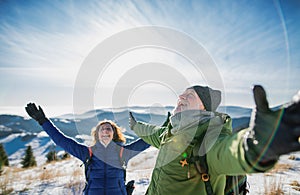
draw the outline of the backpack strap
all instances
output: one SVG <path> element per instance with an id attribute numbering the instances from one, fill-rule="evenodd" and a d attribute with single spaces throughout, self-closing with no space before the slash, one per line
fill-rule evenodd
<path id="1" fill-rule="evenodd" d="M 126 160 L 123 156 L 124 148 L 123 146 L 120 146 L 119 156 L 120 164 L 123 169 L 124 173 L 124 181 L 126 181 L 126 167 L 127 169 L 126 164 Z"/>
<path id="2" fill-rule="evenodd" d="M 80 168 L 83 164 L 85 166 L 85 180 L 86 178 L 85 186 L 83 190 L 83 192 L 86 191 L 87 185 L 88 187 L 88 182 L 91 169 L 90 171 L 89 168 L 89 167 L 91 163 L 93 154 L 92 149 L 91 147 L 88 147 L 89 153 L 89 155 L 83 163 L 82 165 L 81 163 Z"/>
<path id="3" fill-rule="evenodd" d="M 210 182 L 210 178 L 208 172 L 208 167 L 206 157 L 206 153 L 204 156 L 200 156 L 200 167 L 204 167 L 202 169 L 203 171 L 201 175 L 202 182 L 203 181 L 204 181 L 207 194 L 209 195 L 213 195 L 213 190 Z"/>
<path id="4" fill-rule="evenodd" d="M 85 165 L 86 179 L 86 181 L 87 183 L 90 177 L 90 174 L 91 170 L 88 170 L 89 167 L 92 161 L 93 153 L 92 147 L 88 147 L 89 151 L 89 158 L 87 159 L 87 163 Z"/>
<path id="5" fill-rule="evenodd" d="M 89 167 L 91 163 L 93 154 L 92 149 L 91 147 L 88 147 L 89 152 L 89 156 L 87 157 L 85 163 L 84 161 L 85 169 L 86 183 L 88 182 L 90 173 Z"/>
<path id="6" fill-rule="evenodd" d="M 206 193 L 209 195 L 213 195 L 213 189 L 210 182 L 210 177 L 208 173 L 209 171 L 207 162 L 206 153 L 202 156 L 201 157 L 198 153 L 202 142 L 198 141 L 203 139 L 201 138 L 197 138 L 199 139 L 195 139 L 191 144 L 192 148 L 192 152 L 191 156 L 188 160 L 188 163 L 194 163 L 195 167 L 197 171 L 201 176 L 201 180 L 204 182 L 206 190 Z"/>
<path id="7" fill-rule="evenodd" d="M 124 173 L 124 182 L 126 182 L 126 168 L 127 168 L 126 164 L 126 160 L 123 155 L 124 149 L 124 147 L 122 146 L 120 146 L 119 156 L 121 168 L 122 166 Z M 126 188 L 127 195 L 132 195 L 134 188 L 135 190 L 134 182 L 136 181 L 133 180 L 129 181 L 126 185 L 125 184 Z"/>
<path id="8" fill-rule="evenodd" d="M 123 159 L 123 154 L 124 148 L 122 145 L 120 148 L 119 155 L 120 163 L 123 169 L 126 169 L 126 162 L 124 158 Z"/>
<path id="9" fill-rule="evenodd" d="M 89 153 L 89 157 L 91 158 L 93 154 L 92 149 L 91 147 L 88 147 Z"/>
<path id="10" fill-rule="evenodd" d="M 208 173 L 208 167 L 206 159 L 206 154 L 203 156 L 195 156 L 191 157 L 188 161 L 188 163 L 194 163 L 196 169 L 201 176 L 201 180 L 204 182 L 207 194 L 209 195 L 213 195 L 213 190 L 210 181 L 210 177 Z"/>

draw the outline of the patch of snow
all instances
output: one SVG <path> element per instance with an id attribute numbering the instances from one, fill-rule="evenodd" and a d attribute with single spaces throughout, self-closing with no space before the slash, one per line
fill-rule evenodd
<path id="1" fill-rule="evenodd" d="M 60 122 L 65 123 L 70 123 L 72 122 L 68 119 L 58 119 Z"/>
<path id="2" fill-rule="evenodd" d="M 50 136 L 44 131 L 41 131 L 41 132 L 37 134 L 37 138 L 48 137 Z"/>

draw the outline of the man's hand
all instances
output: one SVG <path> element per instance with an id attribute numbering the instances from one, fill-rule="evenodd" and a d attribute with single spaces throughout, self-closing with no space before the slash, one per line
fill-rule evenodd
<path id="1" fill-rule="evenodd" d="M 170 121 L 170 118 L 171 114 L 169 111 L 168 113 L 165 121 L 162 125 L 162 127 L 167 127 Z"/>
<path id="2" fill-rule="evenodd" d="M 253 89 L 255 103 L 256 105 L 256 110 L 254 114 L 251 119 L 250 127 L 252 129 L 248 136 L 244 146 L 246 150 L 250 150 L 246 154 L 247 158 L 253 160 L 260 162 L 264 162 L 273 161 L 278 159 L 280 155 L 300 150 L 299 135 L 300 137 L 300 103 L 299 99 L 291 103 L 287 106 L 283 108 L 273 111 L 269 108 L 269 106 L 264 88 L 262 86 L 256 85 Z"/>
<path id="3" fill-rule="evenodd" d="M 25 109 L 29 116 L 33 118 L 35 120 L 41 125 L 45 122 L 48 121 L 48 120 L 45 115 L 41 107 L 39 105 L 38 109 L 34 103 L 28 103 L 26 107 L 25 108 Z"/>
<path id="4" fill-rule="evenodd" d="M 137 122 L 132 113 L 133 112 L 129 112 L 129 126 L 133 131 L 133 127 L 136 125 Z"/>

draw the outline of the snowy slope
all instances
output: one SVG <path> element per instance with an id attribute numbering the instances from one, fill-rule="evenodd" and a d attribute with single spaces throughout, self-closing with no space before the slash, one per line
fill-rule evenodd
<path id="1" fill-rule="evenodd" d="M 5 167 L 0 180 L 0 186 L 4 186 L 0 190 L 7 189 L 11 189 L 14 194 L 79 194 L 84 186 L 84 182 L 83 167 L 80 167 L 81 162 L 73 157 L 66 160 L 48 164 L 45 164 L 47 153 L 54 148 L 57 152 L 63 149 L 54 146 L 54 144 L 45 132 L 41 131 L 34 121 L 28 119 L 23 117 L 11 115 L 0 115 L 0 131 L 6 131 L 7 136 L 0 137 L 0 141 L 4 146 L 6 151 L 9 156 L 9 160 L 11 167 Z M 124 132 L 129 142 L 137 138 L 132 131 L 128 131 L 128 111 L 131 109 L 138 120 L 158 124 L 162 124 L 165 119 L 166 112 L 172 110 L 172 107 L 167 108 L 163 114 L 160 109 L 148 109 L 141 107 L 133 107 L 135 108 L 105 109 L 92 111 L 75 116 L 73 115 L 64 115 L 51 120 L 63 130 L 68 129 L 65 133 L 76 137 L 79 141 L 87 143 L 90 138 L 89 134 L 90 128 L 96 123 L 92 123 L 95 119 L 100 120 L 117 118 L 118 124 L 124 128 Z M 253 174 L 249 176 L 250 194 L 264 194 L 266 190 L 273 186 L 277 186 L 284 191 L 280 194 L 300 194 L 296 186 L 292 186 L 291 183 L 300 184 L 300 153 L 293 153 L 294 159 L 289 159 L 290 155 L 283 156 L 278 163 L 280 168 L 276 168 L 269 173 Z M 136 156 L 129 162 L 127 170 L 127 180 L 135 179 L 136 183 L 135 195 L 140 195 L 145 193 L 151 179 L 151 175 L 155 162 L 158 150 L 152 147 Z M 250 109 L 236 107 L 221 108 L 233 117 L 233 126 L 235 127 L 249 123 Z M 31 145 L 38 164 L 37 167 L 30 169 L 20 169 L 20 162 L 25 150 L 28 145 Z M 77 122 L 82 125 L 89 124 L 88 133 L 81 134 L 77 129 Z"/>
<path id="2" fill-rule="evenodd" d="M 80 194 L 84 186 L 84 180 L 83 167 L 80 167 L 81 163 L 82 162 L 72 157 L 70 159 L 33 168 L 19 171 L 5 170 L 5 172 L 10 172 L 8 175 L 0 177 L 0 181 L 2 184 L 4 180 L 8 181 L 7 188 L 11 188 L 14 190 L 14 194 L 56 194 L 60 195 L 67 194 Z M 250 195 L 265 194 L 266 189 L 270 189 L 276 183 L 279 183 L 274 186 L 280 186 L 283 192 L 277 194 L 288 194 L 293 195 L 300 194 L 300 191 L 295 190 L 290 184 L 296 181 L 300 183 L 299 173 L 300 171 L 300 165 L 299 161 L 300 157 L 300 153 L 295 153 L 297 160 L 288 160 L 286 155 L 281 159 L 278 164 L 283 164 L 290 165 L 289 169 L 275 173 L 272 172 L 268 173 L 253 174 L 248 176 L 250 187 Z M 127 180 L 134 179 L 136 188 L 133 194 L 136 195 L 144 195 L 151 179 L 151 173 L 153 169 L 158 150 L 151 147 L 130 160 L 127 170 Z"/>

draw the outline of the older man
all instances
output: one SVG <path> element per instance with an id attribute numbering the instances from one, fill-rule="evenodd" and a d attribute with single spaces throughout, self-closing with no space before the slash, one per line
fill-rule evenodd
<path id="1" fill-rule="evenodd" d="M 299 101 L 291 103 L 288 107 L 274 111 L 270 111 L 264 90 L 260 85 L 253 88 L 256 110 L 251 121 L 250 127 L 232 135 L 232 127 L 231 118 L 225 114 L 217 113 L 216 110 L 221 101 L 221 92 L 204 86 L 194 86 L 186 89 L 179 97 L 177 104 L 171 117 L 169 125 L 165 127 L 160 127 L 136 121 L 130 112 L 130 125 L 137 135 L 141 137 L 146 142 L 159 149 L 156 164 L 152 176 L 151 182 L 147 191 L 148 195 L 186 194 L 190 195 L 197 194 L 224 194 L 226 175 L 235 175 L 259 172 L 264 172 L 272 168 L 277 161 L 280 155 L 295 151 L 300 150 L 300 144 L 298 140 L 300 133 L 300 105 Z M 196 145 L 198 145 L 197 150 L 199 156 L 204 156 L 207 166 L 204 172 L 208 172 L 208 175 L 200 174 L 197 165 L 190 160 L 194 158 L 195 152 L 193 151 Z"/>

